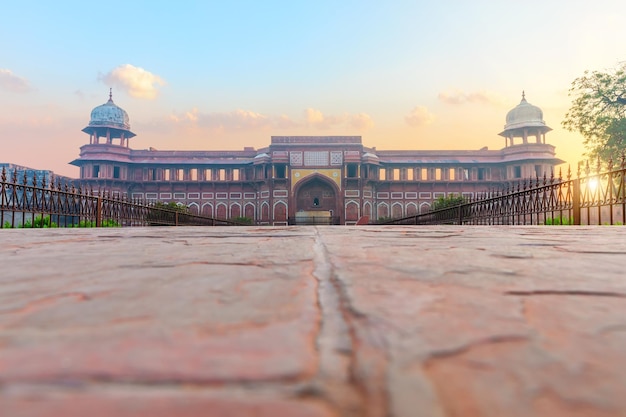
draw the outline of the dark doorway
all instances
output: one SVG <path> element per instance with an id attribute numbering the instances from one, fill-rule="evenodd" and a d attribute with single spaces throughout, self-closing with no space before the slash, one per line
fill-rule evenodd
<path id="1" fill-rule="evenodd" d="M 335 190 L 331 184 L 318 177 L 307 180 L 298 188 L 296 198 L 296 224 L 332 224 L 337 221 L 332 215 L 338 212 L 336 194 Z"/>

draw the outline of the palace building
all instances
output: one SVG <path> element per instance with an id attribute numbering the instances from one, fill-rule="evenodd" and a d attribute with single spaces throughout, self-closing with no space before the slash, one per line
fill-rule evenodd
<path id="1" fill-rule="evenodd" d="M 259 149 L 246 147 L 242 150 L 224 151 L 136 150 L 130 148 L 130 141 L 135 135 L 130 129 L 128 113 L 114 103 L 111 96 L 106 103 L 93 109 L 89 125 L 82 130 L 89 135 L 89 143 L 80 148 L 80 157 L 70 163 L 80 167 L 80 183 L 95 190 L 106 189 L 128 198 L 167 202 L 175 201 L 187 205 L 192 212 L 218 218 L 248 217 L 258 224 L 276 225 L 299 224 L 355 224 L 363 215 L 373 219 L 406 216 L 428 210 L 436 199 L 453 195 L 471 196 L 525 178 L 550 176 L 555 166 L 564 162 L 555 156 L 555 147 L 546 143 L 545 136 L 551 129 L 545 124 L 541 109 L 528 103 L 523 94 L 521 102 L 506 115 L 506 124 L 500 135 L 505 138 L 505 147 L 498 150 L 380 150 L 363 146 L 361 136 L 272 136 L 269 146 Z"/>

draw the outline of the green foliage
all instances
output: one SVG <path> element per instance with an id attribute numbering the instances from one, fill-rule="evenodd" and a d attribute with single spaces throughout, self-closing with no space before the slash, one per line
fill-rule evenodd
<path id="1" fill-rule="evenodd" d="M 178 202 L 170 202 L 166 203 L 158 201 L 153 204 L 153 207 L 159 209 L 163 209 L 181 212 L 182 213 L 188 213 L 190 212 L 188 207 L 182 203 Z"/>
<path id="2" fill-rule="evenodd" d="M 85 228 L 96 227 L 96 221 L 94 220 L 82 220 L 76 225 L 75 225 L 71 227 Z M 103 219 L 101 222 L 101 227 L 121 227 L 121 224 L 111 219 Z"/>
<path id="3" fill-rule="evenodd" d="M 573 218 L 568 218 L 564 216 L 557 216 L 553 218 L 546 218 L 545 223 L 545 225 L 573 225 Z"/>
<path id="4" fill-rule="evenodd" d="M 30 219 L 26 220 L 22 226 L 18 226 L 24 228 L 56 228 L 58 227 L 57 223 L 51 221 L 50 216 L 43 216 L 39 215 L 34 218 L 34 222 Z"/>
<path id="5" fill-rule="evenodd" d="M 254 220 L 248 217 L 240 216 L 238 217 L 232 218 L 231 220 L 237 223 L 249 225 L 252 225 L 253 221 Z"/>
<path id="6" fill-rule="evenodd" d="M 577 132 L 583 136 L 587 156 L 607 161 L 612 157 L 614 158 L 626 149 L 626 62 L 614 69 L 603 71 L 585 71 L 584 75 L 574 80 L 569 91 L 569 96 L 573 97 L 573 101 L 562 123 L 563 127 L 570 131 Z"/>
<path id="7" fill-rule="evenodd" d="M 446 208 L 460 205 L 466 202 L 465 198 L 460 195 L 450 195 L 447 197 L 440 197 L 433 202 L 432 209 L 434 210 L 438 210 Z"/>
<path id="8" fill-rule="evenodd" d="M 377 221 L 378 223 L 382 223 L 392 220 L 392 217 L 380 216 L 382 217 L 379 217 Z"/>
<path id="9" fill-rule="evenodd" d="M 2 228 L 12 228 L 11 223 L 9 221 L 5 221 L 3 225 L 2 224 Z"/>

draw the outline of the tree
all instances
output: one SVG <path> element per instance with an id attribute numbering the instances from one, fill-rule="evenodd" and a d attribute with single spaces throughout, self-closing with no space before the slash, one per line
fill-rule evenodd
<path id="1" fill-rule="evenodd" d="M 569 96 L 573 97 L 573 101 L 562 123 L 563 127 L 570 131 L 577 132 L 583 136 L 587 156 L 600 159 L 606 161 L 619 155 L 626 149 L 626 63 L 622 63 L 617 68 L 604 71 L 585 71 L 584 75 L 574 80 L 569 91 Z"/>

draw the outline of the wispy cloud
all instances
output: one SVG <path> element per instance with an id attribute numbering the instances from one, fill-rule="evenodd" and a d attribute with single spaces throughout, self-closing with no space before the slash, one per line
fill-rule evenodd
<path id="1" fill-rule="evenodd" d="M 246 130 L 258 129 L 263 130 L 269 128 L 274 125 L 273 120 L 267 116 L 256 112 L 239 109 L 229 112 L 220 112 L 204 113 L 195 108 L 187 112 L 176 114 L 171 114 L 169 118 L 173 123 L 189 127 L 207 128 L 211 130 L 225 131 Z M 284 122 L 287 120 L 281 119 L 277 120 Z"/>
<path id="2" fill-rule="evenodd" d="M 372 119 L 368 114 L 364 113 L 361 113 L 350 116 L 350 125 L 357 130 L 362 131 L 368 130 L 374 126 L 374 123 Z"/>
<path id="3" fill-rule="evenodd" d="M 248 110 L 239 109 L 228 112 L 203 112 L 195 108 L 189 111 L 170 114 L 168 121 L 179 127 L 198 129 L 208 129 L 214 132 L 241 131 L 246 130 L 290 130 L 315 129 L 324 130 L 332 128 L 347 128 L 361 131 L 369 129 L 374 125 L 370 115 L 363 113 L 356 114 L 326 115 L 317 109 L 309 108 L 304 110 L 302 119 L 295 120 L 284 114 L 278 115 L 268 115 Z"/>
<path id="4" fill-rule="evenodd" d="M 435 115 L 429 111 L 427 107 L 421 106 L 416 106 L 405 118 L 405 122 L 412 127 L 416 127 L 429 125 L 433 123 L 435 119 Z"/>
<path id="5" fill-rule="evenodd" d="M 319 129 L 324 130 L 332 128 L 345 127 L 347 126 L 360 131 L 366 130 L 374 126 L 372 118 L 367 113 L 350 114 L 346 113 L 339 115 L 326 115 L 317 109 L 307 108 L 304 112 L 304 117 L 306 125 Z"/>
<path id="6" fill-rule="evenodd" d="M 105 74 L 98 77 L 104 84 L 120 88 L 133 97 L 145 99 L 155 99 L 158 94 L 158 88 L 165 85 L 165 81 L 161 77 L 150 72 L 140 67 L 136 67 L 130 64 L 125 64 L 117 67 Z"/>
<path id="7" fill-rule="evenodd" d="M 26 79 L 21 77 L 14 74 L 11 70 L 7 69 L 0 68 L 0 89 L 10 92 L 21 93 L 26 93 L 32 90 L 29 83 Z"/>
<path id="8" fill-rule="evenodd" d="M 442 92 L 438 95 L 439 100 L 447 104 L 458 105 L 467 103 L 478 104 L 490 104 L 499 105 L 503 102 L 501 97 L 494 93 L 485 90 L 470 92 L 465 92 L 461 90 L 455 89 Z"/>

